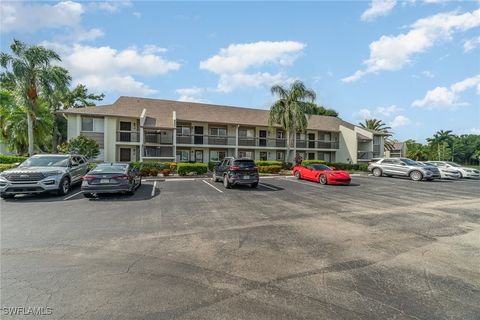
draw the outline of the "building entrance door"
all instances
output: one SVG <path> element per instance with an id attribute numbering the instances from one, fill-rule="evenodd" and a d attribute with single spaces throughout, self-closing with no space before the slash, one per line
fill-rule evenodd
<path id="1" fill-rule="evenodd" d="M 194 129 L 194 135 L 195 133 L 194 140 L 194 144 L 203 144 L 203 136 L 204 130 L 203 126 L 195 126 Z"/>
<path id="2" fill-rule="evenodd" d="M 120 162 L 130 162 L 131 160 L 131 149 L 129 148 L 120 148 Z"/>
<path id="3" fill-rule="evenodd" d="M 198 162 L 203 163 L 203 151 L 201 150 L 196 150 L 195 153 L 195 162 Z"/>

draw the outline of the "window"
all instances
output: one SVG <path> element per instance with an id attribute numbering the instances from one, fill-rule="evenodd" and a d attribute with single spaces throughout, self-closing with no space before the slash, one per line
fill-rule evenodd
<path id="1" fill-rule="evenodd" d="M 254 129 L 250 129 L 242 128 L 243 129 L 239 129 L 238 134 L 239 132 L 239 137 L 248 137 L 250 138 L 255 136 L 255 134 Z"/>
<path id="2" fill-rule="evenodd" d="M 224 151 L 211 150 L 210 153 L 210 161 L 222 161 L 226 156 L 226 152 Z"/>
<path id="3" fill-rule="evenodd" d="M 305 135 L 306 134 L 297 132 L 296 135 L 296 139 L 299 140 L 305 140 Z"/>
<path id="4" fill-rule="evenodd" d="M 277 131 L 277 139 L 284 139 L 284 132 L 282 131 Z"/>
<path id="5" fill-rule="evenodd" d="M 331 153 L 325 152 L 319 152 L 318 154 L 318 158 L 319 160 L 323 160 L 329 162 L 331 161 L 330 154 Z"/>
<path id="6" fill-rule="evenodd" d="M 282 161 L 284 160 L 284 152 L 282 151 L 278 151 L 276 154 L 276 159 Z"/>
<path id="7" fill-rule="evenodd" d="M 319 140 L 322 141 L 331 141 L 331 138 L 330 133 L 321 132 L 319 135 Z"/>
<path id="8" fill-rule="evenodd" d="M 260 160 L 265 161 L 267 160 L 267 152 L 260 152 Z"/>
<path id="9" fill-rule="evenodd" d="M 176 132 L 177 130 L 177 136 L 186 136 L 190 135 L 190 127 L 188 126 L 177 126 Z"/>
<path id="10" fill-rule="evenodd" d="M 374 135 L 373 138 L 373 144 L 378 145 L 380 144 L 381 138 L 380 136 L 376 135 Z"/>
<path id="11" fill-rule="evenodd" d="M 315 160 L 315 153 L 308 153 L 308 160 Z"/>
<path id="12" fill-rule="evenodd" d="M 225 128 L 210 128 L 210 135 L 213 136 L 226 136 L 227 134 L 227 129 Z"/>
<path id="13" fill-rule="evenodd" d="M 103 118 L 96 118 L 82 117 L 81 126 L 81 131 L 96 132 L 104 132 L 104 125 Z"/>
<path id="14" fill-rule="evenodd" d="M 189 150 L 177 150 L 176 153 L 176 161 L 178 162 L 182 162 L 189 161 L 189 154 L 190 154 Z"/>
<path id="15" fill-rule="evenodd" d="M 238 156 L 240 158 L 248 158 L 253 159 L 253 151 L 239 151 Z"/>

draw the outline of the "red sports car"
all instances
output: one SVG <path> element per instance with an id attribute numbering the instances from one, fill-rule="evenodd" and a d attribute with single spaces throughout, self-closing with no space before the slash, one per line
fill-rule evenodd
<path id="1" fill-rule="evenodd" d="M 311 164 L 304 166 L 298 165 L 293 168 L 293 175 L 300 179 L 312 180 L 321 184 L 337 184 L 346 185 L 350 184 L 351 178 L 348 172 L 340 170 L 332 170 L 332 168 L 322 164 Z"/>

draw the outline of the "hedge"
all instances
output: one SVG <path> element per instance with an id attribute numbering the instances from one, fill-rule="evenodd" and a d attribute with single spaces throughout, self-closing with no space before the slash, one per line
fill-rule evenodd
<path id="1" fill-rule="evenodd" d="M 347 170 L 354 171 L 368 171 L 368 165 L 366 164 L 355 164 L 335 163 L 329 163 L 328 165 L 333 167 L 336 169 L 340 170 L 344 170 L 349 171 Z"/>
<path id="2" fill-rule="evenodd" d="M 191 173 L 199 174 L 203 174 L 207 173 L 208 169 L 207 164 L 203 163 L 178 163 L 177 166 L 177 173 L 182 176 Z"/>
<path id="3" fill-rule="evenodd" d="M 219 161 L 209 161 L 208 164 L 208 169 L 209 171 L 213 171 L 215 166 L 219 163 L 221 162 Z"/>
<path id="4" fill-rule="evenodd" d="M 283 166 L 283 162 L 282 161 L 268 160 L 257 160 L 259 161 L 255 161 L 255 162 L 257 166 L 273 166 L 271 165 L 279 166 Z"/>
<path id="5" fill-rule="evenodd" d="M 163 171 L 164 170 L 168 170 L 171 172 L 175 171 L 177 163 L 173 162 L 163 162 L 149 161 L 145 161 L 143 162 L 131 162 L 132 167 L 137 169 L 140 171 L 140 175 L 143 176 L 157 176 L 159 172 Z"/>
<path id="6" fill-rule="evenodd" d="M 282 168 L 282 166 L 280 165 L 270 165 L 262 166 L 260 165 L 258 166 L 260 174 L 261 173 L 267 173 L 278 174 Z"/>
<path id="7" fill-rule="evenodd" d="M 326 164 L 326 161 L 322 160 L 303 160 L 301 163 L 302 166 L 305 166 L 311 164 Z"/>
<path id="8" fill-rule="evenodd" d="M 0 172 L 4 171 L 5 170 L 17 167 L 17 165 L 12 163 L 4 163 L 0 164 Z"/>
<path id="9" fill-rule="evenodd" d="M 9 164 L 20 163 L 26 160 L 27 158 L 28 157 L 16 156 L 0 155 L 0 164 Z"/>

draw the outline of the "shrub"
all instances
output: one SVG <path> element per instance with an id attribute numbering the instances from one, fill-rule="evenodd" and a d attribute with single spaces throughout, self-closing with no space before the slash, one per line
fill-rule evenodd
<path id="1" fill-rule="evenodd" d="M 274 165 L 279 166 L 283 166 L 283 162 L 282 161 L 270 160 L 257 160 L 259 161 L 255 161 L 255 162 L 257 166 L 270 166 Z"/>
<path id="2" fill-rule="evenodd" d="M 0 172 L 4 171 L 5 170 L 17 167 L 17 165 L 13 163 L 4 163 L 0 164 Z"/>
<path id="3" fill-rule="evenodd" d="M 175 162 L 172 162 L 168 163 L 169 168 L 171 172 L 175 172 L 177 168 L 177 164 Z"/>
<path id="4" fill-rule="evenodd" d="M 150 176 L 156 177 L 157 175 L 158 177 L 159 170 L 156 168 L 151 168 L 150 171 Z"/>
<path id="5" fill-rule="evenodd" d="M 301 164 L 303 166 L 305 166 L 311 164 L 326 164 L 326 161 L 322 160 L 303 160 Z"/>
<path id="6" fill-rule="evenodd" d="M 220 162 L 218 161 L 209 161 L 208 164 L 208 169 L 209 171 L 213 171 L 215 166 Z"/>
<path id="7" fill-rule="evenodd" d="M 170 166 L 170 163 L 166 162 L 146 161 L 144 162 L 132 162 L 130 163 L 132 167 L 139 170 L 141 176 L 149 176 L 154 175 L 156 169 L 157 174 L 162 170 L 169 170 Z"/>
<path id="8" fill-rule="evenodd" d="M 282 166 L 282 169 L 287 170 L 291 170 L 293 168 L 293 164 L 289 162 L 284 162 Z"/>
<path id="9" fill-rule="evenodd" d="M 261 173 L 267 173 L 278 174 L 282 168 L 282 166 L 280 165 L 267 165 L 265 166 L 258 166 L 260 174 Z"/>
<path id="10" fill-rule="evenodd" d="M 140 170 L 140 175 L 143 176 L 150 176 L 151 169 L 147 167 L 141 167 Z"/>
<path id="11" fill-rule="evenodd" d="M 84 136 L 78 136 L 78 137 L 71 139 L 67 142 L 64 143 L 58 147 L 59 152 L 64 153 L 74 153 L 78 154 L 83 155 L 89 159 L 97 157 L 100 153 L 100 149 L 98 143 L 94 140 Z"/>
<path id="12" fill-rule="evenodd" d="M 177 166 L 177 173 L 182 176 L 191 173 L 200 174 L 206 174 L 208 169 L 207 164 L 203 163 L 178 163 Z"/>
<path id="13" fill-rule="evenodd" d="M 0 164 L 9 164 L 20 163 L 26 160 L 28 158 L 26 157 L 18 156 L 0 155 Z"/>
<path id="14" fill-rule="evenodd" d="M 168 169 L 163 169 L 162 172 L 163 176 L 169 176 L 170 172 L 170 170 Z"/>
<path id="15" fill-rule="evenodd" d="M 368 165 L 366 164 L 355 164 L 335 163 L 330 163 L 327 165 L 334 167 L 335 169 L 349 171 L 368 171 Z"/>

